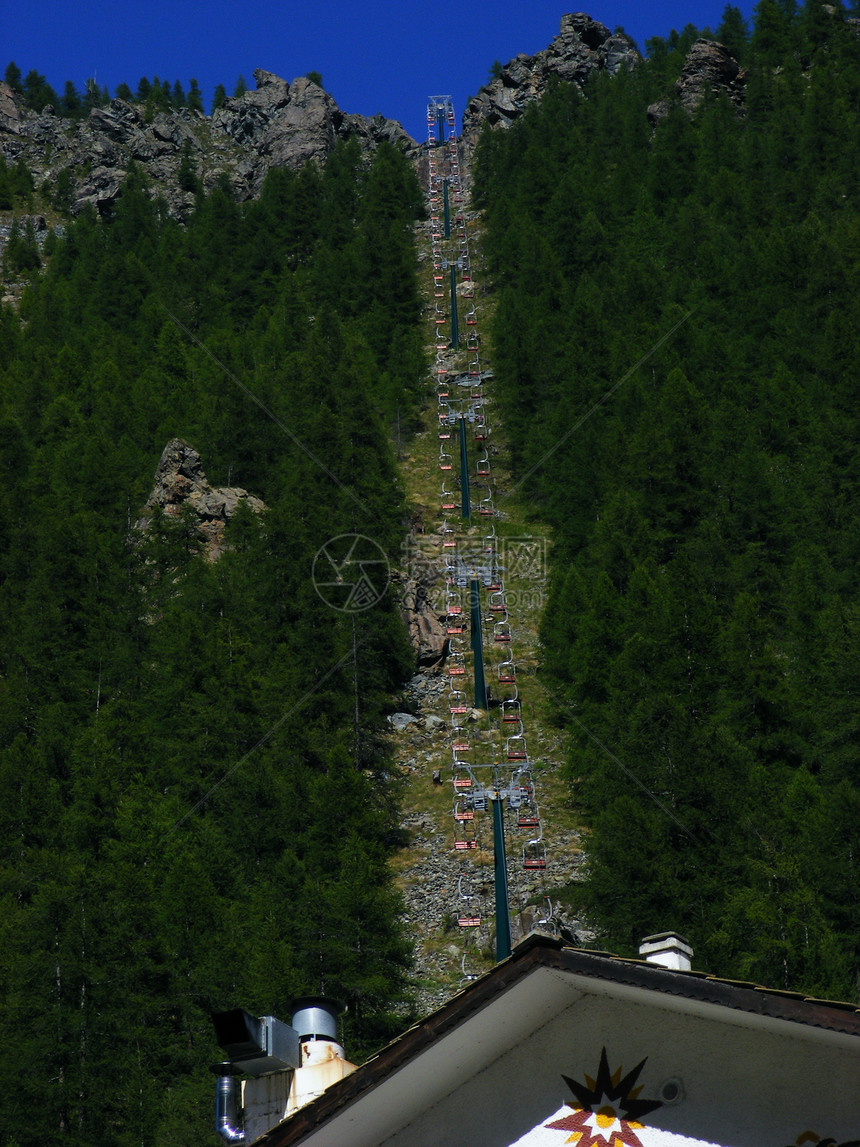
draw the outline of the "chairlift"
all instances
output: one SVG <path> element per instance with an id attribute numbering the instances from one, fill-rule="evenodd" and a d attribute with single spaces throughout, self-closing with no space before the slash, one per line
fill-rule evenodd
<path id="1" fill-rule="evenodd" d="M 509 622 L 505 619 L 494 623 L 493 630 L 493 641 L 500 644 L 510 644 L 512 636 Z"/>
<path id="2" fill-rule="evenodd" d="M 506 756 L 509 761 L 520 760 L 526 760 L 527 756 L 526 741 L 523 733 L 518 733 L 511 736 L 507 737 L 505 750 Z"/>
<path id="3" fill-rule="evenodd" d="M 508 724 L 521 724 L 521 704 L 519 700 L 515 699 L 502 701 L 502 722 Z"/>
<path id="4" fill-rule="evenodd" d="M 542 915 L 535 920 L 535 924 L 539 927 L 544 927 L 548 926 L 555 932 L 554 915 L 554 911 L 552 902 L 549 896 L 544 896 L 542 900 Z"/>
<path id="5" fill-rule="evenodd" d="M 487 452 L 483 456 L 477 460 L 476 466 L 476 470 L 478 477 L 488 477 L 490 474 L 490 462 Z"/>
<path id="6" fill-rule="evenodd" d="M 488 496 L 480 500 L 479 505 L 479 515 L 493 517 L 495 512 L 493 504 L 492 497 L 488 495 Z"/>
<path id="7" fill-rule="evenodd" d="M 537 808 L 532 801 L 522 804 L 519 810 L 517 820 L 517 826 L 521 828 L 534 828 L 540 826 L 539 816 Z"/>
<path id="8" fill-rule="evenodd" d="M 451 653 L 449 657 L 447 669 L 449 676 L 456 677 L 465 675 L 466 671 L 464 654 L 460 653 Z"/>
<path id="9" fill-rule="evenodd" d="M 463 986 L 480 978 L 480 972 L 466 972 L 466 953 L 464 952 L 461 958 L 461 974 L 460 985 Z"/>
<path id="10" fill-rule="evenodd" d="M 489 596 L 488 607 L 491 613 L 507 613 L 507 608 L 503 590 L 495 590 Z"/>
<path id="11" fill-rule="evenodd" d="M 466 315 L 465 319 L 467 326 L 472 326 L 477 324 L 477 316 L 476 311 L 474 305 L 473 305 Z"/>
<path id="12" fill-rule="evenodd" d="M 546 852 L 545 847 L 539 839 L 527 842 L 523 847 L 523 868 L 528 870 L 531 869 L 546 869 Z"/>
<path id="13" fill-rule="evenodd" d="M 507 685 L 512 684 L 516 684 L 516 664 L 513 659 L 513 655 L 510 649 L 509 654 L 507 659 L 499 664 L 497 668 L 497 678 L 500 684 Z"/>
<path id="14" fill-rule="evenodd" d="M 448 590 L 446 594 L 446 611 L 449 616 L 460 616 L 462 612 L 462 602 L 461 595 L 455 591 Z"/>
<path id="15" fill-rule="evenodd" d="M 455 825 L 454 844 L 454 849 L 459 852 L 477 849 L 478 844 L 476 826 L 473 820 L 462 822 L 458 821 Z"/>
<path id="16" fill-rule="evenodd" d="M 452 688 L 449 695 L 449 710 L 453 716 L 468 713 L 472 707 L 467 702 L 467 697 L 464 691 Z"/>
<path id="17" fill-rule="evenodd" d="M 442 449 L 440 449 L 440 460 L 439 462 L 440 470 L 445 471 L 449 471 L 453 470 L 453 456 Z"/>

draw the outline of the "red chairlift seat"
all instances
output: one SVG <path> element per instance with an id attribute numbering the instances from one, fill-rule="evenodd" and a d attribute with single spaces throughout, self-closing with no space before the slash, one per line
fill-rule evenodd
<path id="1" fill-rule="evenodd" d="M 458 926 L 463 927 L 479 927 L 481 924 L 481 916 L 459 916 L 457 920 Z"/>
<path id="2" fill-rule="evenodd" d="M 509 761 L 514 760 L 527 760 L 527 755 L 525 737 L 521 734 L 517 734 L 507 738 L 506 745 L 506 756 Z"/>
<path id="3" fill-rule="evenodd" d="M 524 869 L 546 869 L 546 854 L 544 845 L 538 841 L 530 841 L 528 844 L 523 846 L 523 865 Z"/>
<path id="4" fill-rule="evenodd" d="M 519 700 L 502 701 L 502 722 L 509 723 L 521 724 L 521 706 Z"/>

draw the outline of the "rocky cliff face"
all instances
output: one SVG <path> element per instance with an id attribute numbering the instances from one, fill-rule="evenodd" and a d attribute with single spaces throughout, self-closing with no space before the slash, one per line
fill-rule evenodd
<path id="1" fill-rule="evenodd" d="M 407 151 L 418 146 L 399 124 L 382 116 L 368 117 L 343 113 L 328 93 L 304 76 L 289 83 L 269 72 L 255 71 L 256 89 L 229 100 L 210 117 L 188 109 L 160 113 L 148 118 L 142 107 L 117 99 L 78 122 L 58 118 L 49 107 L 38 115 L 26 109 L 20 99 L 5 83 L 0 82 L 0 151 L 11 164 L 22 157 L 40 186 L 46 182 L 51 189 L 63 183 L 72 213 L 78 213 L 88 203 L 103 211 L 117 195 L 131 161 L 144 166 L 156 192 L 165 198 L 172 213 L 182 217 L 194 203 L 193 192 L 183 188 L 182 167 L 193 174 L 208 191 L 219 178 L 227 177 L 239 201 L 256 196 L 270 167 L 299 168 L 310 160 L 324 161 L 339 139 L 357 138 L 369 151 L 385 140 Z"/>
<path id="2" fill-rule="evenodd" d="M 738 110 L 742 109 L 745 96 L 746 74 L 723 45 L 715 41 L 700 39 L 692 46 L 670 98 L 659 101 L 648 108 L 648 118 L 653 125 L 667 116 L 673 106 L 679 105 L 692 115 L 709 93 L 724 93 Z"/>
<path id="3" fill-rule="evenodd" d="M 463 120 L 463 139 L 467 145 L 474 146 L 484 121 L 493 126 L 507 127 L 522 115 L 528 105 L 541 99 L 551 78 L 555 77 L 582 86 L 593 72 L 602 70 L 614 74 L 623 69 L 634 67 L 641 57 L 627 36 L 612 33 L 602 24 L 583 13 L 563 15 L 559 34 L 546 49 L 533 56 L 520 54 L 504 65 L 498 78 L 482 88 L 468 103 Z"/>

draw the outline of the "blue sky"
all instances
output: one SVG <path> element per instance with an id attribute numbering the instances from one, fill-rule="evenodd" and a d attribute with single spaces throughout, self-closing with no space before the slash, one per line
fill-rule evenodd
<path id="1" fill-rule="evenodd" d="M 580 9 L 580 5 L 535 0 L 512 3 L 464 0 L 450 6 L 448 17 L 437 3 L 385 0 L 368 3 L 334 0 L 324 3 L 260 0 L 125 0 L 115 4 L 88 0 L 0 0 L 0 76 L 11 59 L 26 73 L 36 68 L 59 93 L 69 78 L 81 89 L 89 76 L 112 92 L 121 81 L 135 89 L 141 76 L 180 81 L 186 89 L 192 75 L 199 82 L 208 112 L 215 85 L 222 82 L 230 95 L 240 73 L 253 88 L 253 69 L 261 67 L 289 80 L 313 70 L 322 73 L 324 85 L 345 112 L 369 115 L 379 112 L 401 121 L 410 133 L 423 139 L 426 96 L 450 93 L 459 119 L 466 101 L 485 82 L 493 60 L 506 61 L 519 52 L 534 53 L 547 46 L 558 31 L 562 13 Z M 643 50 L 645 40 L 692 23 L 698 28 L 718 26 L 727 0 L 668 0 L 646 4 L 622 0 L 600 0 L 584 7 L 591 16 L 611 28 L 621 25 Z M 741 0 L 737 4 L 749 21 L 754 4 Z"/>

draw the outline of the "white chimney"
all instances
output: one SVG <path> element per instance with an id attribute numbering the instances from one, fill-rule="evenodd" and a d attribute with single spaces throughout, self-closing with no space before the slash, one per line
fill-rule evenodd
<path id="1" fill-rule="evenodd" d="M 672 932 L 665 932 L 646 937 L 640 946 L 639 953 L 648 962 L 662 966 L 669 969 L 687 971 L 691 970 L 693 951 L 688 942 L 682 937 Z"/>

